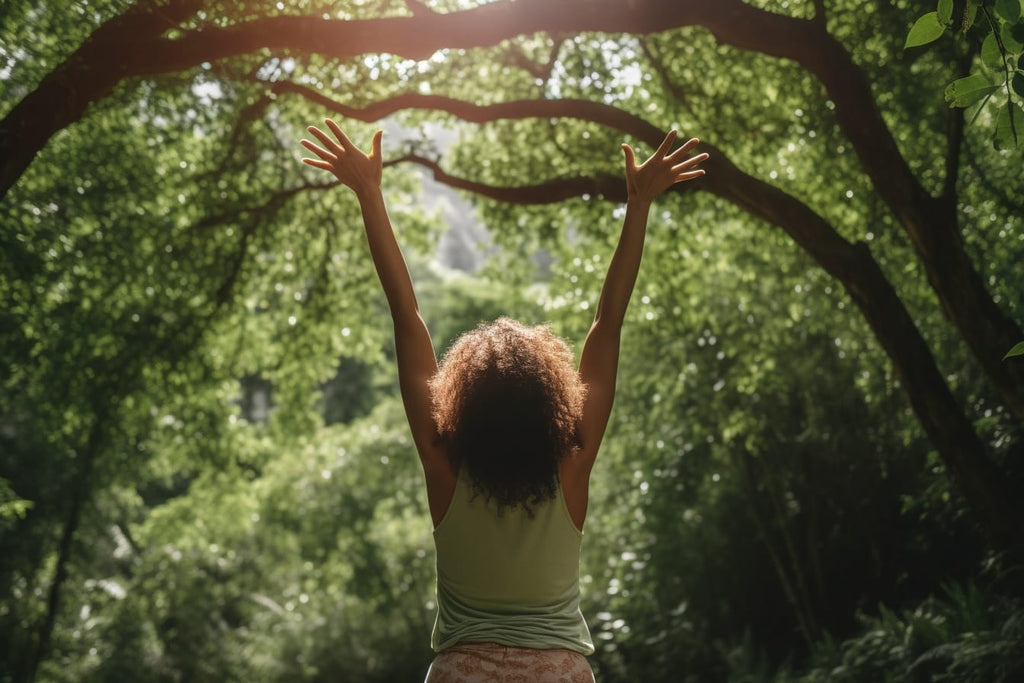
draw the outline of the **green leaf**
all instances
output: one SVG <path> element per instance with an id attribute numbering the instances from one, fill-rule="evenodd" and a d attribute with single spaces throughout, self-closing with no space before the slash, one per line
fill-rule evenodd
<path id="1" fill-rule="evenodd" d="M 971 0 L 968 4 L 964 11 L 962 24 L 960 30 L 965 34 L 971 27 L 975 20 L 979 6 L 978 0 Z"/>
<path id="2" fill-rule="evenodd" d="M 1020 356 L 1024 356 L 1024 341 L 1022 341 L 1013 346 L 1006 354 L 1003 358 L 1003 361 L 1011 357 Z"/>
<path id="3" fill-rule="evenodd" d="M 1016 24 L 1010 24 L 1004 23 L 1001 28 L 1000 33 L 1004 47 L 1010 53 L 1020 53 L 1024 48 L 1024 25 L 1020 25 L 1020 29 Z"/>
<path id="4" fill-rule="evenodd" d="M 944 26 L 939 20 L 937 12 L 929 12 L 918 19 L 908 33 L 904 47 L 905 48 L 915 47 L 927 44 L 939 38 L 944 33 Z"/>
<path id="5" fill-rule="evenodd" d="M 1021 7 L 1020 0 L 995 0 L 995 9 L 996 13 L 1008 22 L 1014 23 L 1021 17 Z"/>
<path id="6" fill-rule="evenodd" d="M 938 20 L 944 25 L 947 26 L 951 23 L 953 8 L 953 0 L 938 0 L 937 11 Z"/>
<path id="7" fill-rule="evenodd" d="M 997 149 L 1015 149 L 1022 146 L 1024 139 L 1024 109 L 1019 105 L 1008 101 L 1005 106 L 1001 108 L 997 121 L 994 139 L 994 143 Z"/>
<path id="8" fill-rule="evenodd" d="M 1016 43 L 1024 45 L 1024 22 L 1019 21 L 1012 25 L 1007 24 L 1010 32 L 1016 42 Z"/>
<path id="9" fill-rule="evenodd" d="M 999 85 L 994 85 L 985 77 L 979 74 L 972 74 L 966 77 L 958 79 L 947 86 L 945 93 L 945 98 L 950 107 L 967 107 L 983 98 L 997 89 Z"/>
<path id="10" fill-rule="evenodd" d="M 992 68 L 1003 69 L 1003 57 L 999 49 L 997 40 L 994 34 L 989 33 L 983 42 L 981 50 L 981 58 L 984 63 Z"/>
<path id="11" fill-rule="evenodd" d="M 1019 73 L 1015 73 L 1011 81 L 1011 87 L 1016 94 L 1022 98 L 1024 98 L 1024 74 Z"/>

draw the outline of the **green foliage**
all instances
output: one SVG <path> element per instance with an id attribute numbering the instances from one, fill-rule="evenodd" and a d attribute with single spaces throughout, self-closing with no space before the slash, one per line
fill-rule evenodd
<path id="1" fill-rule="evenodd" d="M 6 479 L 0 478 L 0 527 L 11 525 L 15 519 L 24 519 L 28 511 L 32 509 L 33 502 L 19 498 L 16 493 L 12 490 L 9 483 Z"/>
<path id="2" fill-rule="evenodd" d="M 995 133 L 997 146 L 1003 149 L 1012 149 L 1016 147 L 1024 146 L 1024 109 L 1019 103 L 1009 102 L 1000 110 L 997 120 Z"/>
<path id="3" fill-rule="evenodd" d="M 945 90 L 945 98 L 950 107 L 969 107 L 982 101 L 973 117 L 978 116 L 993 95 L 1000 90 L 1005 90 L 1005 99 L 994 104 L 997 109 L 993 143 L 997 149 L 1016 149 L 1024 143 L 1024 112 L 1021 108 L 1023 86 L 1017 85 L 1024 77 L 1021 61 L 1024 57 L 1024 19 L 1022 15 L 1021 0 L 995 0 L 994 4 L 981 0 L 965 0 L 962 16 L 953 17 L 954 0 L 939 0 L 936 12 L 927 12 L 914 23 L 906 37 L 904 48 L 914 48 L 929 44 L 939 39 L 947 30 L 965 35 L 969 43 L 967 49 L 970 55 L 980 46 L 980 69 L 949 84 Z M 980 9 L 985 20 L 983 29 L 970 32 Z"/>
<path id="4" fill-rule="evenodd" d="M 917 20 L 909 31 L 904 46 L 905 48 L 921 46 L 938 39 L 945 31 L 945 26 L 949 21 L 949 17 L 944 14 L 945 20 L 940 20 L 940 15 L 936 12 L 928 12 Z M 946 5 L 952 5 L 947 0 Z"/>
<path id="5" fill-rule="evenodd" d="M 971 75 L 957 80 L 946 87 L 945 98 L 949 106 L 966 107 L 990 95 L 1000 87 L 990 84 L 989 80 L 983 76 L 976 74 Z"/>
<path id="6" fill-rule="evenodd" d="M 1024 608 L 1018 599 L 982 591 L 974 585 L 949 584 L 941 597 L 928 599 L 914 608 L 893 612 L 880 605 L 878 616 L 861 616 L 861 635 L 839 642 L 826 639 L 819 644 L 813 656 L 816 665 L 801 676 L 783 675 L 774 680 L 810 683 L 820 681 L 883 681 L 1003 682 L 1018 680 L 1024 673 Z"/>
<path id="7" fill-rule="evenodd" d="M 1006 354 L 1003 359 L 1006 359 L 1012 357 L 1024 355 L 1024 342 L 1020 342 L 1012 347 Z"/>
<path id="8" fill-rule="evenodd" d="M 596 99 L 716 142 L 744 169 L 813 207 L 846 238 L 868 246 L 907 304 L 965 409 L 1001 457 L 1012 464 L 1017 434 L 937 306 L 911 247 L 877 197 L 819 84 L 792 63 L 724 47 L 706 30 L 689 27 L 645 36 L 531 36 L 487 49 L 443 51 L 419 62 L 372 54 L 342 64 L 314 55 L 261 52 L 184 72 L 128 82 L 53 139 L 0 206 L 0 680 L 12 679 L 36 646 L 63 534 L 77 513 L 70 563 L 40 681 L 394 680 L 422 679 L 434 606 L 430 526 L 419 471 L 397 394 L 390 326 L 351 196 L 298 163 L 297 139 L 326 109 L 297 97 L 268 95 L 267 82 L 292 78 L 355 107 L 414 90 L 483 103 L 541 96 Z M 653 212 L 645 260 L 623 337 L 617 404 L 594 479 L 582 570 L 584 608 L 598 643 L 599 680 L 781 680 L 811 665 L 805 680 L 824 680 L 840 665 L 849 679 L 934 673 L 950 680 L 996 680 L 1019 663 L 1020 606 L 967 588 L 930 600 L 944 582 L 975 578 L 987 556 L 977 528 L 910 411 L 901 383 L 847 294 L 776 229 L 711 196 L 664 196 Z M 980 51 L 977 71 L 954 89 L 959 106 L 990 107 L 1007 67 L 1014 102 L 967 131 L 960 188 L 965 242 L 996 296 L 1016 320 L 1024 309 L 1019 164 L 978 150 L 989 133 L 1008 144 L 1018 126 L 1022 77 L 1014 11 L 1005 1 L 991 7 L 995 31 L 978 3 L 942 1 L 933 22 L 958 34 L 923 55 L 901 51 L 908 14 L 895 3 L 830 3 L 829 28 L 872 79 L 883 116 L 924 186 L 933 192 L 943 181 L 942 108 L 933 84 L 949 80 L 950 42 Z M 531 208 L 476 200 L 470 210 L 491 232 L 487 263 L 472 276 L 436 266 L 441 213 L 426 209 L 417 171 L 389 166 L 384 190 L 439 352 L 460 332 L 501 314 L 549 324 L 578 347 L 587 332 L 622 213 L 596 196 Z M 621 173 L 620 134 L 585 121 L 562 119 L 465 124 L 435 112 L 405 113 L 386 122 L 385 156 L 428 147 L 448 171 L 500 187 L 554 178 Z M 0 9 L 0 111 L 7 109 L 123 3 L 14 2 Z M 190 22 L 220 24 L 283 12 L 347 17 L 408 13 L 404 3 L 292 3 L 214 2 Z M 813 2 L 752 2 L 809 19 Z M 552 67 L 543 79 L 515 65 L 520 53 Z M 366 140 L 378 124 L 344 122 L 353 139 Z M 892 605 L 878 617 L 855 617 L 864 605 Z"/>

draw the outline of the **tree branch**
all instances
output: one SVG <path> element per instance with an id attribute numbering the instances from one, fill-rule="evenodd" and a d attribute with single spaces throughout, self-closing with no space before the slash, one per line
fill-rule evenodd
<path id="1" fill-rule="evenodd" d="M 328 181 L 319 183 L 306 183 L 274 192 L 269 194 L 264 202 L 251 206 L 235 207 L 222 213 L 207 215 L 196 223 L 193 228 L 200 229 L 206 229 L 218 226 L 229 221 L 238 219 L 244 216 L 257 216 L 274 212 L 283 206 L 286 201 L 305 191 L 330 189 L 341 184 L 337 181 Z"/>
<path id="2" fill-rule="evenodd" d="M 450 175 L 442 169 L 438 162 L 416 154 L 408 154 L 393 160 L 388 164 L 414 163 L 431 171 L 435 180 L 448 186 L 501 202 L 528 205 L 550 204 L 581 197 L 592 197 L 623 203 L 626 199 L 626 187 L 623 178 L 609 174 L 553 179 L 527 186 L 494 186 Z"/>
<path id="3" fill-rule="evenodd" d="M 414 17 L 420 17 L 428 15 L 436 14 L 436 12 L 424 3 L 419 0 L 403 0 L 406 7 Z"/>
<path id="4" fill-rule="evenodd" d="M 425 59 L 438 50 L 489 47 L 516 36 L 540 33 L 573 34 L 586 31 L 643 34 L 702 24 L 725 43 L 807 63 L 820 57 L 805 39 L 809 23 L 760 10 L 737 0 L 627 0 L 600 2 L 589 0 L 505 0 L 446 14 L 431 12 L 409 16 L 347 21 L 308 16 L 282 16 L 266 17 L 227 26 L 206 26 L 172 38 L 166 34 L 194 13 L 198 0 L 179 0 L 149 12 L 128 12 L 104 24 L 6 115 L 0 127 L 0 198 L 5 194 L 53 134 L 81 117 L 91 102 L 106 97 L 123 78 L 182 71 L 205 63 L 266 49 L 308 53 L 341 60 L 368 53 L 389 53 L 415 60 Z"/>
<path id="5" fill-rule="evenodd" d="M 955 210 L 957 199 L 957 193 L 956 189 L 960 170 L 963 138 L 965 123 L 964 110 L 957 107 L 951 107 L 947 113 L 946 122 L 947 143 L 944 167 L 944 181 L 939 197 L 944 202 Z"/>
<path id="6" fill-rule="evenodd" d="M 823 28 L 827 26 L 827 14 L 824 0 L 814 0 L 813 4 L 815 12 L 814 14 L 813 21 L 818 24 Z"/>
<path id="7" fill-rule="evenodd" d="M 880 193 L 901 216 L 924 194 L 898 149 L 877 108 L 867 79 L 840 44 L 814 23 L 757 9 L 739 0 L 636 0 L 596 3 L 591 0 L 509 0 L 451 13 L 345 21 L 299 16 L 266 17 L 227 27 L 209 26 L 173 39 L 164 37 L 168 24 L 144 14 L 130 30 L 115 19 L 97 30 L 89 40 L 56 69 L 0 123 L 0 198 L 10 188 L 52 134 L 82 116 L 88 103 L 104 96 L 123 78 L 179 71 L 204 63 L 265 49 L 315 53 L 328 58 L 345 59 L 362 54 L 385 52 L 412 59 L 425 59 L 440 49 L 466 49 L 491 46 L 511 37 L 542 32 L 573 34 L 588 30 L 642 35 L 696 24 L 706 27 L 721 43 L 797 61 L 822 81 L 836 105 L 837 117 Z M 53 102 L 66 103 L 54 112 Z M 198 0 L 182 0 L 182 5 L 190 5 Z"/>
<path id="8" fill-rule="evenodd" d="M 518 44 L 509 44 L 506 54 L 508 64 L 522 69 L 537 79 L 545 83 L 550 79 L 560 48 L 564 40 L 562 36 L 552 36 L 552 45 L 546 63 L 539 63 L 528 57 Z"/>
<path id="9" fill-rule="evenodd" d="M 647 40 L 640 40 L 641 49 L 655 73 L 657 74 L 663 85 L 678 103 L 684 103 L 687 99 L 684 91 L 675 80 L 671 77 L 662 60 L 651 48 Z"/>
<path id="10" fill-rule="evenodd" d="M 962 149 L 965 124 L 965 118 L 964 109 L 957 107 L 949 107 L 946 118 L 946 135 L 947 141 L 944 165 L 944 177 L 943 184 L 939 197 L 943 201 L 954 211 L 956 210 L 957 196 L 956 188 L 961 165 Z M 957 58 L 955 71 L 956 79 L 965 76 L 969 73 L 974 57 L 974 50 L 969 50 Z"/>

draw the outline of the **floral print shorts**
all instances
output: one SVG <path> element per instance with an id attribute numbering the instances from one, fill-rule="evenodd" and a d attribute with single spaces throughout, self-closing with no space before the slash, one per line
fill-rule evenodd
<path id="1" fill-rule="evenodd" d="M 425 683 L 594 683 L 594 674 L 586 658 L 581 654 L 567 650 L 548 650 L 506 646 L 490 643 L 461 643 L 444 650 L 435 658 L 427 674 Z"/>

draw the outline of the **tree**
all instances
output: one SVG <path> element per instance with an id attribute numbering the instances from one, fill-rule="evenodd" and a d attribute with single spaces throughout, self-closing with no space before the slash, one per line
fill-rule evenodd
<path id="1" fill-rule="evenodd" d="M 943 308 L 1018 421 L 1024 420 L 1024 383 L 1019 363 L 1002 364 L 1002 355 L 1022 337 L 1021 328 L 996 304 L 964 247 L 957 206 L 963 120 L 960 112 L 951 112 L 939 192 L 933 196 L 901 151 L 880 109 L 865 70 L 856 64 L 841 40 L 829 32 L 824 5 L 817 5 L 811 18 L 792 17 L 740 3 L 652 3 L 634 7 L 625 3 L 496 4 L 442 14 L 418 4 L 409 5 L 410 16 L 335 21 L 307 16 L 263 16 L 222 26 L 198 16 L 201 2 L 138 4 L 107 22 L 7 114 L 0 132 L 4 147 L 3 188 L 7 190 L 55 131 L 77 120 L 89 103 L 103 97 L 122 79 L 176 71 L 262 49 L 289 50 L 342 60 L 370 53 L 392 53 L 412 59 L 426 59 L 433 51 L 488 47 L 506 39 L 542 31 L 550 35 L 596 31 L 667 36 L 666 47 L 681 40 L 670 33 L 692 25 L 706 28 L 723 44 L 797 62 L 820 83 L 833 106 L 834 122 L 851 146 L 873 188 L 911 240 L 926 275 Z M 717 161 L 705 188 L 784 228 L 846 287 L 873 326 L 900 373 L 924 427 L 945 455 L 952 473 L 994 533 L 1006 540 L 1018 537 L 1019 515 L 1005 494 L 999 495 L 999 476 L 984 460 L 981 444 L 931 361 L 927 346 L 869 253 L 855 243 L 844 239 L 800 199 L 738 170 L 725 150 L 713 147 Z M 401 95 L 377 103 L 363 118 L 374 118 L 407 107 L 438 109 L 481 122 L 510 117 L 559 116 L 595 121 L 650 142 L 659 128 L 608 104 L 579 100 L 500 102 L 481 110 L 450 99 Z M 535 202 L 581 194 L 589 179 L 574 187 L 563 184 L 554 198 L 541 190 Z M 652 55 L 651 67 L 667 77 L 666 87 L 681 87 L 669 65 Z M 501 196 L 508 201 L 531 201 L 529 192 L 523 189 Z M 284 82 L 271 85 L 273 90 L 311 93 Z M 614 200 L 609 177 L 595 189 Z M 543 70 L 540 63 L 526 71 Z"/>
<path id="2" fill-rule="evenodd" d="M 996 464 L 1024 422 L 1024 365 L 1002 357 L 1020 338 L 1021 292 L 1012 276 L 1022 250 L 1014 217 L 1020 185 L 1007 158 L 978 152 L 978 133 L 923 93 L 963 72 L 980 48 L 967 36 L 920 55 L 900 50 L 913 15 L 887 3 L 853 4 L 717 2 L 498 2 L 472 7 L 412 2 L 280 10 L 268 3 L 154 2 L 102 3 L 87 23 L 59 3 L 44 9 L 12 2 L 3 17 L 7 79 L 0 135 L 0 173 L 5 315 L 4 354 L 17 369 L 3 404 L 9 423 L 24 417 L 14 454 L 44 453 L 52 471 L 61 470 L 65 451 L 85 453 L 62 479 L 28 490 L 25 478 L 9 477 L 19 497 L 66 501 L 55 546 L 63 548 L 51 586 L 53 616 L 84 501 L 118 478 L 114 444 L 144 440 L 154 427 L 145 410 L 174 395 L 174 382 L 157 391 L 161 375 L 178 373 L 178 383 L 209 383 L 254 370 L 250 352 L 203 354 L 211 338 L 236 340 L 243 311 L 278 310 L 294 325 L 261 320 L 255 337 L 282 351 L 275 377 L 296 404 L 332 370 L 328 352 L 349 343 L 327 329 L 365 309 L 352 293 L 367 291 L 370 272 L 344 269 L 333 259 L 360 246 L 345 233 L 310 236 L 308 222 L 353 220 L 351 207 L 334 198 L 312 203 L 322 187 L 285 169 L 302 126 L 327 111 L 370 122 L 394 113 L 413 126 L 424 116 L 446 120 L 464 139 L 442 155 L 417 139 L 394 158 L 427 167 L 443 182 L 493 201 L 480 205 L 496 226 L 551 237 L 556 202 L 580 197 L 569 218 L 584 233 L 595 199 L 619 200 L 623 193 L 617 161 L 607 153 L 623 135 L 653 144 L 673 122 L 702 135 L 713 157 L 700 190 L 783 232 L 844 288 L 888 356 L 918 420 L 980 522 L 1000 548 L 1019 544 L 1022 513 L 1002 475 L 1014 462 Z M 19 406 L 19 390 L 54 391 L 86 369 L 47 416 Z M 71 51 L 35 38 L 40 20 L 72 33 L 81 43 Z M 169 253 L 181 255 L 159 274 L 160 297 L 144 294 L 151 268 Z M 223 394 L 212 390 L 191 412 L 224 415 Z M 77 280 L 74 262 L 80 252 L 98 267 Z M 30 447 L 25 433 L 57 428 L 56 435 Z M 286 358 L 285 350 L 320 360 L 306 368 Z M 146 324 L 141 337 L 125 337 L 134 315 Z M 300 340 L 295 329 L 323 333 L 328 342 Z M 510 220 L 501 205 L 516 205 L 526 218 Z M 42 563 L 39 548 L 24 555 L 26 567 Z M 995 426 L 977 422 L 994 405 Z M 52 626 L 52 616 L 41 619 L 43 637 Z M 86 204 L 52 199 L 79 195 Z M 677 209 L 696 199 L 671 199 Z M 933 313 L 946 315 L 956 335 Z"/>

